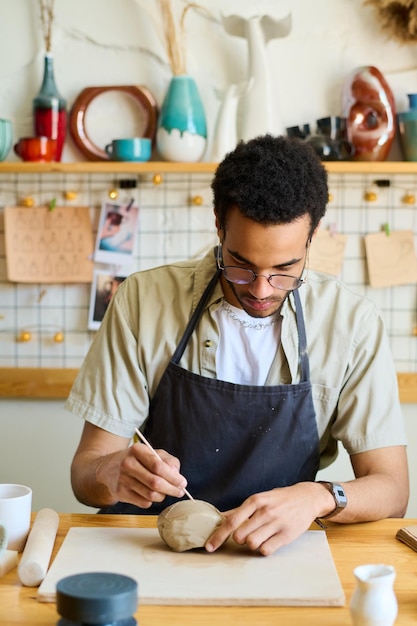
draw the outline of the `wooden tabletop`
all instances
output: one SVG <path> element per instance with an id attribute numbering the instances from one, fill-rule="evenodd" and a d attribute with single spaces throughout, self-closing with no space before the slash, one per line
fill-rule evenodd
<path id="1" fill-rule="evenodd" d="M 329 524 L 326 532 L 339 576 L 346 595 L 345 607 L 283 607 L 143 606 L 139 605 L 136 615 L 139 626 L 275 626 L 279 624 L 286 626 L 300 625 L 319 626 L 352 626 L 348 605 L 355 586 L 353 570 L 357 565 L 367 563 L 383 563 L 394 566 L 397 574 L 394 588 L 398 599 L 399 611 L 396 626 L 406 626 L 417 623 L 417 553 L 396 539 L 395 534 L 400 527 L 417 524 L 417 520 L 392 519 L 372 523 L 348 525 Z M 16 569 L 0 579 L 0 624 L 27 626 L 32 624 L 42 626 L 56 626 L 59 617 L 54 604 L 39 603 L 36 598 L 37 588 L 21 587 Z M 150 516 L 62 514 L 53 556 L 56 554 L 69 528 L 79 526 L 155 527 L 157 518 Z"/>

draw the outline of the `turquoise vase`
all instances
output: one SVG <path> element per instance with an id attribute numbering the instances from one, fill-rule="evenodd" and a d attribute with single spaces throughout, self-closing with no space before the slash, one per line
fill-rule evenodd
<path id="1" fill-rule="evenodd" d="M 178 162 L 196 162 L 201 160 L 206 149 L 207 139 L 207 133 L 206 118 L 204 109 L 197 86 L 193 78 L 187 75 L 181 75 L 172 77 L 159 114 L 156 141 L 158 151 L 164 160 Z"/>
<path id="2" fill-rule="evenodd" d="M 407 161 L 417 161 L 417 94 L 408 94 L 409 104 L 409 110 L 397 114 L 397 118 L 399 131 L 400 143 L 404 159 Z"/>

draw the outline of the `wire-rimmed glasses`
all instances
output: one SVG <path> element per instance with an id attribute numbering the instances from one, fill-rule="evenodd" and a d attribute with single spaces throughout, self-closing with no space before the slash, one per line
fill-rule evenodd
<path id="1" fill-rule="evenodd" d="M 261 276 L 267 279 L 269 283 L 273 288 L 285 291 L 292 291 L 299 288 L 304 283 L 303 279 L 285 274 L 272 274 L 268 276 L 267 275 L 259 274 L 248 268 L 244 268 L 237 266 L 227 266 L 223 265 L 221 249 L 221 244 L 219 244 L 217 250 L 217 266 L 223 273 L 226 280 L 232 283 L 243 285 L 250 284 L 255 281 L 257 277 Z"/>

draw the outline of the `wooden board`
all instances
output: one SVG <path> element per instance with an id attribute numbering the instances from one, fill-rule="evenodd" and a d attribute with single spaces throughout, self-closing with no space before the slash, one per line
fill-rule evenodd
<path id="1" fill-rule="evenodd" d="M 162 542 L 156 529 L 124 528 L 74 528 L 70 529 L 47 575 L 38 590 L 38 600 L 42 602 L 55 602 L 56 584 L 61 578 L 78 573 L 106 571 L 132 576 L 139 584 L 139 604 L 176 605 L 224 605 L 343 606 L 344 595 L 324 531 L 308 531 L 290 545 L 267 557 L 257 555 L 231 542 L 215 553 L 209 554 L 203 550 L 175 553 Z"/>

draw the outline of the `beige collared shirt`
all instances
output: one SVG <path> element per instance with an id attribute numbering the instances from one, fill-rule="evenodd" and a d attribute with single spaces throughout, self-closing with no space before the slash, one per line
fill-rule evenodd
<path id="1" fill-rule="evenodd" d="M 214 255 L 211 250 L 204 259 L 187 261 L 135 273 L 121 284 L 112 300 L 99 330 L 86 357 L 66 403 L 66 408 L 89 422 L 123 437 L 132 438 L 134 430 L 147 419 L 149 402 L 195 308 L 216 268 Z M 396 377 L 388 340 L 381 317 L 373 303 L 353 292 L 335 278 L 309 271 L 306 283 L 299 289 L 306 327 L 314 405 L 320 442 L 321 467 L 329 466 L 337 454 L 337 442 L 341 441 L 350 455 L 372 449 L 406 443 Z M 179 365 L 208 378 L 216 378 L 216 352 L 220 334 L 213 313 L 220 305 L 224 296 L 219 281 L 206 306 L 201 320 L 191 338 Z M 299 381 L 298 338 L 293 296 L 289 295 L 282 308 L 281 344 L 269 373 L 267 384 L 288 384 Z"/>

